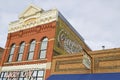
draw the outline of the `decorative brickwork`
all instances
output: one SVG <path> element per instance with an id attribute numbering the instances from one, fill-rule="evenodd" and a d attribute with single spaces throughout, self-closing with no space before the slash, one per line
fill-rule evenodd
<path id="1" fill-rule="evenodd" d="M 67 55 L 57 56 L 53 58 L 52 65 L 53 63 L 52 68 L 52 74 L 74 74 L 72 73 L 76 74 L 89 73 L 91 73 L 91 70 L 86 68 L 83 64 L 82 62 L 83 58 L 82 56 L 83 56 L 81 53 L 79 54 L 75 54 Z"/>
<path id="2" fill-rule="evenodd" d="M 101 73 L 116 72 L 120 72 L 120 49 L 119 48 L 117 49 L 110 49 L 106 50 L 96 51 L 90 52 L 90 53 L 93 58 L 94 66 L 93 64 L 94 72 L 95 73 Z"/>

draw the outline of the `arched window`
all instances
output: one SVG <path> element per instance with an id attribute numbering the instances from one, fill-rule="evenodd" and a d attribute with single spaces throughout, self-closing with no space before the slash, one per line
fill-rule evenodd
<path id="1" fill-rule="evenodd" d="M 11 47 L 10 51 L 7 62 L 11 62 L 12 60 L 15 49 L 16 45 L 14 43 Z"/>
<path id="2" fill-rule="evenodd" d="M 46 54 L 47 48 L 48 38 L 44 38 L 41 43 L 41 45 L 39 53 L 39 58 L 42 59 L 46 58 Z"/>
<path id="3" fill-rule="evenodd" d="M 24 52 L 25 42 L 22 42 L 20 45 L 18 54 L 17 61 L 21 61 L 22 59 L 23 54 Z"/>
<path id="4" fill-rule="evenodd" d="M 35 40 L 32 40 L 30 44 L 29 53 L 28 51 L 28 56 L 27 60 L 32 60 L 34 55 L 34 53 L 36 42 Z"/>

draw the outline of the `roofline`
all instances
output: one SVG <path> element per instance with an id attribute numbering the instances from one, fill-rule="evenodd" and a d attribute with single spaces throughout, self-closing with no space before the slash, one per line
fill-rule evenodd
<path id="1" fill-rule="evenodd" d="M 73 27 L 65 18 L 58 10 L 58 17 L 59 15 L 61 19 L 62 18 L 70 28 L 71 29 L 73 30 L 82 41 L 84 41 L 84 39 Z"/>
<path id="2" fill-rule="evenodd" d="M 33 7 L 37 9 L 38 11 L 42 11 L 44 9 L 37 7 L 39 6 L 33 5 L 35 4 L 30 4 L 29 6 L 25 8 L 23 12 L 20 14 L 19 14 L 18 18 L 21 18 L 24 13 L 31 7 Z"/>
<path id="3" fill-rule="evenodd" d="M 69 27 L 71 29 L 76 33 L 74 34 L 78 34 L 77 35 L 84 43 L 90 50 L 92 50 L 86 43 L 84 39 L 74 28 L 66 19 L 58 10 L 58 17 L 59 15 L 61 19 L 62 17 L 62 21 L 63 19 Z"/>
<path id="4" fill-rule="evenodd" d="M 3 46 L 2 48 L 1 46 L 0 49 L 3 49 L 4 50 Z"/>

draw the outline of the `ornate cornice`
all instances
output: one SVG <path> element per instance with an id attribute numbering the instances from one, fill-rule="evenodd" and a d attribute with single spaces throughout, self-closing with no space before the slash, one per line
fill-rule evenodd
<path id="1" fill-rule="evenodd" d="M 52 10 L 44 11 L 41 12 L 39 11 L 34 14 L 29 15 L 28 12 L 24 14 L 23 13 L 23 17 L 19 18 L 19 20 L 15 21 L 10 23 L 9 26 L 8 33 L 11 33 L 26 29 L 30 28 L 44 24 L 52 22 L 57 20 L 58 14 L 58 10 L 54 9 L 50 9 Z M 33 12 L 30 10 L 33 10 L 34 12 L 34 10 L 29 8 L 30 12 Z M 25 15 L 27 15 L 28 13 L 28 16 L 24 16 Z"/>

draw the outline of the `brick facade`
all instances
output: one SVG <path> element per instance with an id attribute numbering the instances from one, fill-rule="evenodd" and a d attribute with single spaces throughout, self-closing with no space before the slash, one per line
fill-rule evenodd
<path id="1" fill-rule="evenodd" d="M 82 61 L 83 59 L 83 55 L 80 53 L 68 55 L 57 56 L 53 58 L 52 65 L 52 74 L 83 74 L 88 73 L 86 74 L 91 73 L 111 73 L 120 72 L 120 48 L 117 48 L 113 49 L 101 50 L 95 51 L 91 51 L 87 53 L 90 54 L 92 63 L 91 64 L 91 69 L 87 69 L 83 64 Z"/>
<path id="2" fill-rule="evenodd" d="M 72 26 L 62 15 L 58 10 L 54 9 L 48 10 L 50 11 L 45 11 L 42 9 L 35 6 L 31 5 L 21 14 L 18 21 L 12 22 L 10 23 L 7 40 L 5 48 L 1 62 L 0 67 L 1 65 L 1 74 L 4 74 L 8 72 L 12 73 L 17 72 L 20 74 L 26 71 L 25 73 L 27 74 L 32 71 L 37 72 L 41 71 L 42 76 L 37 76 L 38 78 L 41 77 L 45 80 L 51 75 L 54 74 L 82 74 L 101 73 L 116 72 L 120 72 L 120 56 L 119 58 L 120 53 L 120 49 L 110 49 L 106 50 L 92 51 L 87 45 L 82 37 Z M 42 43 L 42 40 L 45 38 L 49 39 L 48 40 L 47 44 L 47 48 L 42 51 L 46 50 L 47 51 L 42 53 L 46 53 L 45 58 L 41 59 L 37 57 L 41 54 L 40 51 Z M 35 40 L 33 41 L 37 42 L 35 44 L 35 48 L 33 54 L 33 58 L 32 60 L 28 60 L 29 53 L 30 49 L 31 41 Z M 22 42 L 25 42 L 25 45 L 21 61 L 17 61 L 19 52 L 21 46 L 20 46 Z M 11 48 L 14 43 L 15 45 L 13 52 Z M 2 76 L 0 79 L 6 78 L 6 76 Z M 11 57 L 13 58 L 9 61 L 7 60 L 11 58 Z"/>
<path id="3" fill-rule="evenodd" d="M 66 55 L 56 56 L 53 58 L 52 65 L 52 74 L 78 74 L 82 73 L 80 74 L 85 73 L 83 74 L 87 73 L 91 73 L 91 70 L 87 69 L 83 64 L 82 62 L 83 58 L 83 57 L 82 53 L 78 53 L 80 54 L 74 54 Z"/>
<path id="4" fill-rule="evenodd" d="M 24 30 L 13 33 L 9 33 L 8 36 L 7 42 L 10 42 L 8 43 L 7 43 L 5 53 L 7 50 L 7 53 L 3 55 L 5 56 L 4 60 L 5 58 L 4 62 L 6 62 L 8 57 L 9 49 L 10 51 L 10 46 L 14 43 L 16 44 L 15 55 L 14 53 L 12 61 L 15 62 L 16 62 L 16 60 L 18 53 L 20 43 L 23 41 L 27 44 L 25 46 L 25 50 L 24 52 L 22 61 L 26 61 L 27 55 L 29 49 L 29 45 L 31 41 L 31 40 L 35 39 L 36 40 L 36 44 L 34 57 L 33 60 L 37 60 L 39 48 L 41 40 L 45 37 L 47 37 L 49 41 L 48 46 L 48 50 L 49 54 L 53 55 L 52 54 L 52 49 L 50 48 L 54 47 L 52 45 L 54 44 L 55 30 L 55 26 L 56 22 L 51 22 L 51 23 L 39 26 L 34 27 L 29 29 Z M 51 61 L 50 57 L 49 56 L 51 55 L 47 55 L 48 59 L 47 57 L 47 61 Z"/>
<path id="5" fill-rule="evenodd" d="M 2 62 L 1 66 L 14 66 L 12 65 L 16 66 L 21 65 L 36 64 L 41 64 L 51 62 L 52 59 L 53 47 L 55 34 L 56 22 L 52 22 L 44 25 L 38 26 L 28 29 L 20 31 L 14 33 L 10 33 L 9 32 L 7 41 L 8 43 L 6 45 L 6 49 L 5 49 L 3 57 L 5 58 L 2 58 Z M 42 59 L 38 59 L 38 55 L 40 47 L 41 40 L 45 37 L 49 38 L 48 39 L 47 53 L 46 58 L 41 60 Z M 34 39 L 36 40 L 36 44 L 35 49 L 34 56 L 32 61 L 28 61 L 27 59 L 29 47 L 30 41 L 32 40 Z M 20 46 L 19 46 L 22 41 L 24 41 L 26 43 L 24 52 L 23 57 L 21 62 L 16 61 L 18 55 L 18 51 Z M 16 46 L 14 54 L 12 60 L 12 62 L 8 63 L 7 60 L 9 55 L 8 55 L 10 51 L 10 47 L 13 43 L 17 45 Z M 48 70 L 50 69 L 46 70 L 46 73 L 45 78 L 47 78 L 50 74 L 50 70 Z"/>

